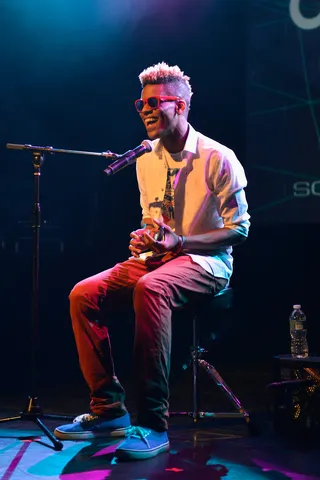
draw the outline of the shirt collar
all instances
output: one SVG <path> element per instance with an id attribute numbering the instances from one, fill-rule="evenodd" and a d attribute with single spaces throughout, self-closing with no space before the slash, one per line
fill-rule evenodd
<path id="1" fill-rule="evenodd" d="M 182 153 L 187 152 L 192 154 L 196 154 L 197 152 L 198 135 L 194 128 L 188 122 L 189 130 L 186 142 Z M 154 151 L 160 154 L 163 147 L 162 143 L 160 139 L 156 139 L 158 140 L 155 140 L 155 147 Z"/>
<path id="2" fill-rule="evenodd" d="M 189 130 L 184 149 L 185 152 L 190 152 L 188 153 L 196 154 L 197 152 L 198 134 L 190 124 L 188 124 L 189 126 Z"/>

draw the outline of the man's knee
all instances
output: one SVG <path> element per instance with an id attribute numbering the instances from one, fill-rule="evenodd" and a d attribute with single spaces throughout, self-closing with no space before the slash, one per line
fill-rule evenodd
<path id="1" fill-rule="evenodd" d="M 69 299 L 71 304 L 81 304 L 89 299 L 93 299 L 96 295 L 97 293 L 93 287 L 93 285 L 86 279 L 77 283 L 72 289 L 69 295 Z"/>
<path id="2" fill-rule="evenodd" d="M 167 295 L 165 285 L 154 275 L 146 274 L 138 280 L 134 290 L 134 296 L 144 296 L 150 294 L 160 294 Z"/>

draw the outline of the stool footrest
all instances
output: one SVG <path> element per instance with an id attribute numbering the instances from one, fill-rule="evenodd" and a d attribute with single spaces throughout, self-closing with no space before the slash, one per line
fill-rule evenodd
<path id="1" fill-rule="evenodd" d="M 246 415 L 242 413 L 236 412 L 197 412 L 198 419 L 199 418 L 244 418 Z M 194 416 L 194 412 L 170 412 L 170 417 L 173 416 L 188 416 L 192 417 Z"/>

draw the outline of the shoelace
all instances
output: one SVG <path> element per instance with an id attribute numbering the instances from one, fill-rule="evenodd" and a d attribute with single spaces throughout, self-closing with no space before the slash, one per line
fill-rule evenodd
<path id="1" fill-rule="evenodd" d="M 85 413 L 78 416 L 73 420 L 73 423 L 81 422 L 81 423 L 90 421 L 93 420 L 94 420 L 98 417 L 95 415 L 93 415 L 89 413 Z"/>
<path id="2" fill-rule="evenodd" d="M 151 431 L 148 429 L 142 427 L 136 426 L 132 426 L 127 435 L 127 437 L 131 438 L 135 438 L 143 440 L 146 444 L 149 449 L 150 447 L 148 440 L 146 438 L 150 433 Z"/>

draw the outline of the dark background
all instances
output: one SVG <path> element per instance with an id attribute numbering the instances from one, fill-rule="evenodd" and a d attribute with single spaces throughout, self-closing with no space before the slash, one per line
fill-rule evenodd
<path id="1" fill-rule="evenodd" d="M 256 223 L 270 225 L 276 223 L 307 223 L 316 224 L 320 223 L 319 197 L 320 193 L 319 171 L 320 129 L 320 107 L 319 54 L 317 48 L 320 38 L 320 27 L 309 30 L 298 28 L 288 15 L 288 5 L 291 1 L 271 1 L 259 0 L 251 3 L 247 16 L 247 131 L 246 154 L 248 176 L 251 182 L 250 187 L 252 212 Z M 316 0 L 300 2 L 302 15 L 307 19 L 317 16 L 320 25 L 320 2 Z"/>
<path id="2" fill-rule="evenodd" d="M 293 303 L 301 303 L 308 319 L 310 352 L 319 354 L 318 275 L 320 266 L 319 243 L 319 196 L 317 192 L 304 197 L 293 196 L 293 181 L 316 181 L 319 177 L 319 53 L 320 28 L 308 31 L 298 28 L 289 16 L 289 1 L 201 0 L 80 0 L 2 0 L 0 7 L 0 155 L 1 321 L 0 359 L 3 388 L 18 389 L 28 382 L 31 338 L 32 242 L 33 168 L 31 153 L 5 150 L 5 143 L 48 145 L 67 149 L 123 152 L 137 145 L 147 136 L 132 104 L 140 94 L 138 75 L 145 67 L 163 60 L 178 65 L 190 76 L 194 93 L 190 121 L 196 129 L 234 149 L 247 172 L 249 184 L 247 189 L 252 225 L 248 241 L 235 249 L 235 269 L 232 282 L 236 296 L 229 333 L 218 361 L 234 365 L 268 363 L 276 353 L 289 353 L 288 319 Z M 68 292 L 77 281 L 128 257 L 129 233 L 140 223 L 140 208 L 134 166 L 110 178 L 103 174 L 108 162 L 100 158 L 60 154 L 46 157 L 41 176 L 41 202 L 42 216 L 40 274 L 40 367 L 43 383 L 81 381 L 68 312 Z M 111 330 L 118 374 L 130 377 L 133 318 L 129 312 L 115 321 Z M 175 327 L 177 343 L 188 346 L 188 329 L 181 318 Z M 309 17 L 320 11 L 320 1 L 306 2 L 302 6 L 303 13 Z"/>

